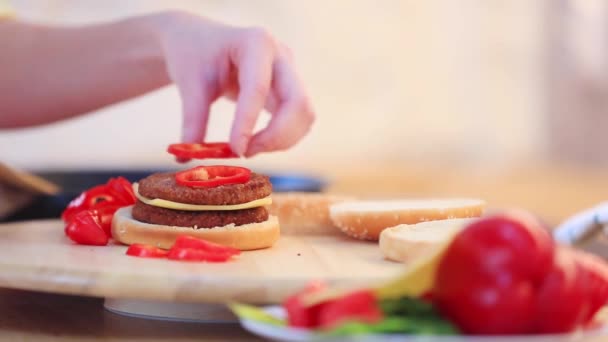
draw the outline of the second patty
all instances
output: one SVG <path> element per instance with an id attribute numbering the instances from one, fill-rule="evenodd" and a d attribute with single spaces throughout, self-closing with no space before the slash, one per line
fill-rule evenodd
<path id="1" fill-rule="evenodd" d="M 265 207 L 258 207 L 249 209 L 222 211 L 192 211 L 174 210 L 147 205 L 140 201 L 137 201 L 132 210 L 132 214 L 133 218 L 139 221 L 147 223 L 183 227 L 210 228 L 223 226 L 233 224 L 238 226 L 246 224 L 263 222 L 268 220 L 269 214 Z"/>

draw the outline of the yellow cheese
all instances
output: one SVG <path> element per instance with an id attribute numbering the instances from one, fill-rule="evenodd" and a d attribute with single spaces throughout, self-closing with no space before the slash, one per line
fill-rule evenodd
<path id="1" fill-rule="evenodd" d="M 148 205 L 170 209 L 176 210 L 195 211 L 206 211 L 229 210 L 238 210 L 247 209 L 270 205 L 272 201 L 270 196 L 249 202 L 232 205 L 204 205 L 181 203 L 157 198 L 153 199 L 147 198 L 139 194 L 138 189 L 138 183 L 133 184 L 133 189 L 136 196 L 140 201 Z"/>

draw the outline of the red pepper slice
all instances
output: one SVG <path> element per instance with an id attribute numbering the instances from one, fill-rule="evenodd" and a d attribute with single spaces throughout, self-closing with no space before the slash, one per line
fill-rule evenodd
<path id="1" fill-rule="evenodd" d="M 216 158 L 220 159 L 229 158 L 239 158 L 232 150 L 229 144 L 224 142 L 213 142 L 211 143 L 178 143 L 169 145 L 167 151 L 175 156 L 178 162 L 186 162 L 192 159 L 207 159 Z"/>
<path id="2" fill-rule="evenodd" d="M 96 215 L 101 227 L 108 236 L 108 237 L 112 237 L 111 229 L 111 225 L 115 212 L 122 206 L 116 205 L 112 206 L 108 205 L 109 206 L 105 206 L 95 209 L 90 209 L 89 211 Z"/>
<path id="3" fill-rule="evenodd" d="M 142 244 L 133 244 L 129 246 L 126 252 L 127 255 L 138 257 L 153 258 L 162 258 L 167 257 L 168 251 L 162 249 L 155 246 Z"/>
<path id="4" fill-rule="evenodd" d="M 136 198 L 132 189 L 131 183 L 123 177 L 111 178 L 106 184 L 95 186 L 83 192 L 76 198 L 71 201 L 63 212 L 61 216 L 64 222 L 69 223 L 74 215 L 81 211 L 92 209 L 97 209 L 105 207 L 121 207 L 131 205 L 136 202 Z"/>
<path id="5" fill-rule="evenodd" d="M 204 187 L 206 188 L 232 184 L 240 184 L 248 182 L 251 177 L 251 170 L 243 167 L 219 165 L 214 165 L 212 166 L 200 166 L 183 171 L 177 172 L 175 176 L 175 180 L 179 185 L 191 187 Z"/>
<path id="6" fill-rule="evenodd" d="M 177 237 L 177 238 L 172 247 L 173 248 L 190 248 L 203 250 L 214 253 L 227 254 L 234 255 L 238 255 L 242 252 L 240 250 L 230 247 L 214 243 L 201 239 L 195 238 L 191 236 L 185 235 L 181 235 Z"/>
<path id="7" fill-rule="evenodd" d="M 321 328 L 332 328 L 346 321 L 356 321 L 366 323 L 376 323 L 383 319 L 383 314 L 378 304 L 378 301 L 374 293 L 370 290 L 358 290 L 350 293 L 342 297 L 330 301 L 323 304 L 319 311 L 319 324 Z"/>
<path id="8" fill-rule="evenodd" d="M 105 231 L 103 229 L 96 214 L 90 211 L 82 211 L 75 214 L 65 228 L 65 233 L 71 240 L 79 244 L 92 245 L 107 245 L 109 238 Z"/>
<path id="9" fill-rule="evenodd" d="M 190 248 L 178 248 L 172 247 L 169 251 L 167 258 L 172 260 L 189 261 L 196 261 L 219 262 L 224 262 L 229 260 L 233 255 L 233 254 L 226 252 L 213 252 L 200 249 Z"/>
<path id="10" fill-rule="evenodd" d="M 132 184 L 128 180 L 123 177 L 118 177 L 116 178 L 112 178 L 106 183 L 108 190 L 109 194 L 113 195 L 118 201 L 125 205 L 130 205 L 136 203 L 136 197 L 133 190 Z"/>

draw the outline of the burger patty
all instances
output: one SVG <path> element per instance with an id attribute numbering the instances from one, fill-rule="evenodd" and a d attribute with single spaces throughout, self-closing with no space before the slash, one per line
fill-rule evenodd
<path id="1" fill-rule="evenodd" d="M 181 203 L 209 205 L 231 205 L 244 203 L 269 196 L 272 191 L 272 186 L 268 177 L 260 174 L 252 173 L 250 179 L 247 183 L 222 185 L 217 187 L 209 188 L 193 188 L 177 184 L 175 180 L 175 173 L 155 173 L 139 181 L 139 194 L 148 198 L 157 198 Z"/>
<path id="2" fill-rule="evenodd" d="M 219 227 L 231 224 L 240 225 L 263 222 L 268 220 L 269 215 L 266 208 L 262 207 L 250 208 L 252 209 L 217 211 L 187 211 L 169 209 L 147 205 L 138 200 L 132 209 L 132 217 L 136 220 L 147 223 L 172 226 L 187 227 L 196 227 L 194 229 Z"/>

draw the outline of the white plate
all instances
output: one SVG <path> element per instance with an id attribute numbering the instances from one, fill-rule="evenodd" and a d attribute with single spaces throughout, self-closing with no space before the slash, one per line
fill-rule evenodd
<path id="1" fill-rule="evenodd" d="M 319 335 L 304 329 L 299 329 L 269 324 L 247 319 L 240 319 L 241 324 L 245 329 L 254 334 L 267 339 L 278 341 L 298 342 L 307 341 L 321 341 L 325 342 L 330 341 L 373 341 L 432 342 L 525 342 L 529 341 L 536 342 L 583 342 L 608 341 L 608 325 L 604 325 L 598 328 L 587 331 L 580 331 L 573 333 L 553 335 L 529 335 L 507 336 L 434 336 L 410 335 L 395 334 L 389 335 L 371 335 L 347 337 L 342 336 L 338 337 L 329 337 Z M 285 314 L 283 309 L 279 306 L 269 306 L 262 309 L 268 313 L 278 318 L 284 318 Z"/>

